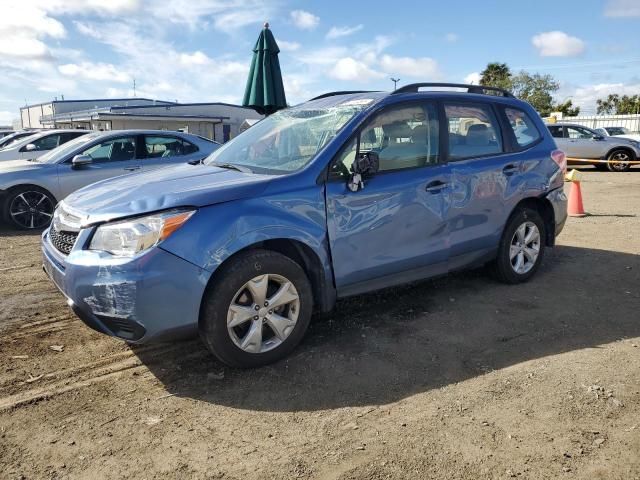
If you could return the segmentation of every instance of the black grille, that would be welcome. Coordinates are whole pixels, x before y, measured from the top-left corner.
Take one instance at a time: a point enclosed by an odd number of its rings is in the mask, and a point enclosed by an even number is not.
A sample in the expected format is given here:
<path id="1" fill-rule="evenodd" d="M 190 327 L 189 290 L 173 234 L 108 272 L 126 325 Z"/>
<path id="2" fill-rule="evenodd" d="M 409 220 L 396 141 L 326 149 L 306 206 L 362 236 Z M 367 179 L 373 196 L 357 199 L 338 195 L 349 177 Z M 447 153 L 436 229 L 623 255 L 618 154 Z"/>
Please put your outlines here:
<path id="1" fill-rule="evenodd" d="M 71 232 L 57 231 L 53 225 L 49 231 L 49 237 L 52 244 L 57 250 L 66 255 L 68 255 L 72 249 L 79 234 L 75 232 Z"/>

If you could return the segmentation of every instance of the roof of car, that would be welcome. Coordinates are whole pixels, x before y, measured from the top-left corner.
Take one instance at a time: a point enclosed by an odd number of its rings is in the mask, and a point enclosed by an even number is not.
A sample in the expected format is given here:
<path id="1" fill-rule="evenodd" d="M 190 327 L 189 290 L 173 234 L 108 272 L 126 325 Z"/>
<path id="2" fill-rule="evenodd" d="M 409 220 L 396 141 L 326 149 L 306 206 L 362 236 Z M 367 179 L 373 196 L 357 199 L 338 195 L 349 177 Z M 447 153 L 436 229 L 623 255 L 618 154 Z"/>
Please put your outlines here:
<path id="1" fill-rule="evenodd" d="M 527 103 L 516 98 L 509 92 L 501 88 L 478 85 L 445 83 L 435 83 L 419 83 L 406 85 L 392 92 L 384 91 L 343 91 L 329 92 L 315 97 L 295 107 L 302 108 L 311 102 L 315 108 L 324 108 L 348 104 L 352 102 L 370 100 L 370 105 L 395 97 L 402 98 L 406 96 L 455 97 L 486 100 L 488 98 L 495 101 Z"/>

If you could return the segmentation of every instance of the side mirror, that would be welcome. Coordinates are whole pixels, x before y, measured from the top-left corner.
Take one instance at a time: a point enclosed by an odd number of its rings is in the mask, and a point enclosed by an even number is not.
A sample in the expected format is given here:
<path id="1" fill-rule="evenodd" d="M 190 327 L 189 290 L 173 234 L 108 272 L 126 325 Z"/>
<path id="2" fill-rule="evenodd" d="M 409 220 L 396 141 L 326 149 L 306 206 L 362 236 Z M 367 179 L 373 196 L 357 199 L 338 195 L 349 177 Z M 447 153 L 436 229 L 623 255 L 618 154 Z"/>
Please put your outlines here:
<path id="1" fill-rule="evenodd" d="M 596 135 L 592 138 L 597 141 L 601 141 L 605 139 L 605 137 L 601 135 Z"/>
<path id="2" fill-rule="evenodd" d="M 87 155 L 76 155 L 72 160 L 72 168 L 76 169 L 92 163 L 92 157 L 91 157 Z"/>
<path id="3" fill-rule="evenodd" d="M 370 151 L 366 152 L 361 152 L 354 161 L 351 167 L 352 172 L 349 176 L 348 181 L 348 187 L 350 190 L 355 192 L 364 188 L 364 178 L 373 176 L 379 169 L 379 155 L 375 152 Z"/>
<path id="4" fill-rule="evenodd" d="M 29 143 L 31 144 L 27 144 L 24 148 L 25 148 L 25 151 L 33 151 L 37 150 L 37 148 L 35 144 Z"/>

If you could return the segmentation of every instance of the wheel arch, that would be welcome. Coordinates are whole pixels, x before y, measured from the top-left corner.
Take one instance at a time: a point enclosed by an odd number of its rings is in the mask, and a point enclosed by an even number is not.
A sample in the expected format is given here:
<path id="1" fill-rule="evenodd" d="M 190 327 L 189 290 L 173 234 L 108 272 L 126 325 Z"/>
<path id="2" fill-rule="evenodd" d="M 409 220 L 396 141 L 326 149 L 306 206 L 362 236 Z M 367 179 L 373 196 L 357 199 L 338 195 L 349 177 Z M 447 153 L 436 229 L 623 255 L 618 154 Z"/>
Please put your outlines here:
<path id="1" fill-rule="evenodd" d="M 221 274 L 221 269 L 240 254 L 257 249 L 273 251 L 281 254 L 289 258 L 302 267 L 311 284 L 316 309 L 322 313 L 327 313 L 333 309 L 336 299 L 336 292 L 333 283 L 333 279 L 327 279 L 320 257 L 310 246 L 299 240 L 287 238 L 275 238 L 260 241 L 246 246 L 236 251 L 219 264 L 208 280 L 201 302 L 200 313 L 200 320 L 202 316 L 202 308 L 206 296 L 211 286 Z"/>
<path id="2" fill-rule="evenodd" d="M 620 146 L 620 145 L 610 149 L 607 152 L 604 158 L 606 160 L 610 159 L 609 158 L 614 152 L 619 151 L 623 151 L 627 152 L 630 156 L 630 158 L 633 162 L 637 157 L 634 151 L 631 147 L 625 146 Z"/>
<path id="3" fill-rule="evenodd" d="M 514 208 L 513 208 L 505 225 L 507 225 L 512 216 L 522 208 L 530 208 L 537 211 L 542 217 L 545 227 L 545 242 L 546 246 L 555 246 L 555 215 L 553 206 L 549 200 L 543 197 L 527 197 L 516 204 Z"/>

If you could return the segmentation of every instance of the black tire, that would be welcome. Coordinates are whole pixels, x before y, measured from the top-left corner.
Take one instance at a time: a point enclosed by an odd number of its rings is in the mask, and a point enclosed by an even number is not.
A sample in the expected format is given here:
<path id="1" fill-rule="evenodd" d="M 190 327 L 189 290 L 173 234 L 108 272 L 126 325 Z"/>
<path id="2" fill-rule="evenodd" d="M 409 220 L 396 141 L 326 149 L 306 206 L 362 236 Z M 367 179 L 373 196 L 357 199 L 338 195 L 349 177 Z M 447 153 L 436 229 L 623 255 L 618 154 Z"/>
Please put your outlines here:
<path id="1" fill-rule="evenodd" d="M 540 215 L 536 210 L 524 207 L 514 212 L 509 219 L 503 233 L 499 246 L 497 257 L 490 265 L 491 272 L 498 281 L 508 284 L 516 284 L 526 282 L 535 274 L 543 260 L 545 249 L 545 245 L 546 231 L 544 221 Z M 510 254 L 512 242 L 517 229 L 527 222 L 532 222 L 538 228 L 540 239 L 538 255 L 534 264 L 526 273 L 517 273 L 512 265 Z"/>
<path id="2" fill-rule="evenodd" d="M 617 159 L 619 160 L 621 156 L 628 161 L 635 161 L 635 156 L 627 150 L 623 149 L 613 150 L 608 156 L 607 159 L 606 167 L 609 171 L 614 172 L 624 172 L 629 170 L 631 166 L 631 163 L 621 164 L 615 161 Z"/>
<path id="3" fill-rule="evenodd" d="M 199 329 L 201 338 L 209 350 L 222 362 L 231 367 L 246 368 L 260 367 L 274 362 L 288 355 L 301 341 L 309 325 L 313 309 L 313 296 L 310 283 L 303 269 L 295 262 L 289 258 L 276 252 L 256 249 L 241 253 L 223 266 L 205 292 L 201 314 Z M 235 344 L 227 327 L 227 317 L 230 306 L 239 290 L 249 281 L 263 274 L 278 275 L 283 277 L 293 284 L 299 296 L 299 308 L 297 320 L 293 329 L 282 343 L 270 350 L 259 353 L 249 353 Z"/>
<path id="4" fill-rule="evenodd" d="M 20 186 L 9 190 L 2 207 L 2 216 L 7 223 L 13 227 L 20 230 L 41 230 L 45 228 L 50 224 L 56 204 L 56 200 L 48 191 L 36 186 Z M 16 216 L 16 211 L 24 212 Z"/>

